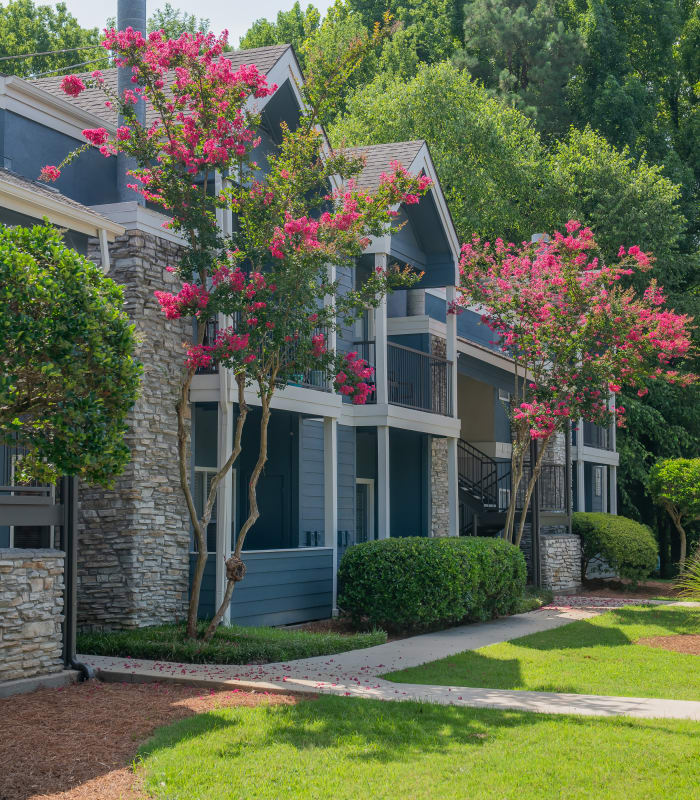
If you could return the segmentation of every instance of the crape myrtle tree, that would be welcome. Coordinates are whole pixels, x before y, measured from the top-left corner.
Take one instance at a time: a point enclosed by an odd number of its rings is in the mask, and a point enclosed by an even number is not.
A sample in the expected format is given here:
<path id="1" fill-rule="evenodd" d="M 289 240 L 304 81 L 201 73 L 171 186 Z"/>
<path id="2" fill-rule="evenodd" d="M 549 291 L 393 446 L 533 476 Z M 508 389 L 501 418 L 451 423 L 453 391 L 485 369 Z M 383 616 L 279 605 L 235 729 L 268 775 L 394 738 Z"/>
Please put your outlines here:
<path id="1" fill-rule="evenodd" d="M 679 568 L 683 572 L 687 551 L 687 526 L 700 520 L 700 458 L 684 459 L 684 458 L 660 460 L 652 468 L 649 475 L 649 488 L 654 501 L 667 511 L 680 538 L 680 549 Z"/>
<path id="2" fill-rule="evenodd" d="M 65 245 L 60 231 L 49 224 L 32 226 L 0 227 L 0 387 L 0 444 L 26 451 L 16 464 L 14 481 L 52 483 L 61 475 L 77 475 L 88 482 L 109 485 L 112 476 L 121 472 L 129 459 L 129 450 L 124 441 L 127 414 L 136 400 L 141 366 L 134 357 L 135 339 L 133 328 L 123 310 L 122 289 L 85 258 Z"/>
<path id="3" fill-rule="evenodd" d="M 330 348 L 330 333 L 372 306 L 392 287 L 413 285 L 418 276 L 407 270 L 378 270 L 359 289 L 341 294 L 331 265 L 352 265 L 372 236 L 386 233 L 401 203 L 417 203 L 430 184 L 428 177 L 412 177 L 396 162 L 372 194 L 357 187 L 353 179 L 363 162 L 331 152 L 316 121 L 362 53 L 363 43 L 349 47 L 333 73 L 325 72 L 322 89 L 304 90 L 307 104 L 295 129 L 282 124 L 278 151 L 266 157 L 265 169 L 255 159 L 260 118 L 255 101 L 276 91 L 254 65 L 234 69 L 225 55 L 226 35 L 185 34 L 172 41 L 155 31 L 146 38 L 128 28 L 125 32 L 108 31 L 104 42 L 120 67 L 133 71 L 133 87 L 105 101 L 116 106 L 125 121 L 112 136 L 103 128 L 85 130 L 86 147 L 97 146 L 106 157 L 122 151 L 136 159 L 133 188 L 171 215 L 170 225 L 186 242 L 178 263 L 169 267 L 181 283 L 179 292 L 157 291 L 156 297 L 168 319 L 192 317 L 197 322 L 195 340 L 187 345 L 180 390 L 176 405 L 180 483 L 188 509 L 198 553 L 188 610 L 187 635 L 196 638 L 199 595 L 207 555 L 206 532 L 219 484 L 239 457 L 248 410 L 245 389 L 255 387 L 261 408 L 258 456 L 248 486 L 249 514 L 237 532 L 233 552 L 226 561 L 227 584 L 223 601 L 203 634 L 205 641 L 213 634 L 245 569 L 240 555 L 247 535 L 259 516 L 255 489 L 267 458 L 267 433 L 274 393 L 314 369 L 325 374 L 339 392 L 356 403 L 364 403 L 372 391 L 373 369 L 353 352 L 341 356 Z M 217 365 L 231 370 L 237 387 L 238 412 L 231 449 L 214 478 L 203 509 L 197 513 L 190 481 L 189 389 L 197 369 Z M 68 95 L 78 95 L 88 83 L 104 87 L 102 76 L 96 72 L 89 80 L 67 75 L 62 84 Z M 234 233 L 225 238 L 216 222 L 217 209 L 232 210 Z M 150 111 L 148 125 L 139 122 L 134 108 L 143 96 Z M 208 321 L 225 320 L 212 342 L 204 338 Z M 59 173 L 63 165 L 43 168 L 47 179 Z M 214 192 L 215 171 L 227 177 Z"/>
<path id="4" fill-rule="evenodd" d="M 691 318 L 664 308 L 665 295 L 653 279 L 641 295 L 626 286 L 638 272 L 650 269 L 652 258 L 638 247 L 619 248 L 617 264 L 607 265 L 601 260 L 592 231 L 573 220 L 567 223 L 565 233 L 555 232 L 552 238 L 516 246 L 497 239 L 494 245 L 476 238 L 463 246 L 460 263 L 461 291 L 455 308 L 475 306 L 482 310 L 482 320 L 495 335 L 494 344 L 514 360 L 514 389 L 509 407 L 512 435 L 512 488 L 505 529 L 505 538 L 519 545 L 522 536 L 528 507 L 548 443 L 559 430 L 568 436 L 571 420 L 582 419 L 600 425 L 624 425 L 624 406 L 613 407 L 610 399 L 625 386 L 644 397 L 651 381 L 660 380 L 687 387 L 697 376 L 671 368 L 673 360 L 689 356 Z M 531 440 L 537 440 L 540 444 L 526 484 L 523 507 L 516 533 L 515 520 L 518 489 L 525 474 L 525 462 Z"/>

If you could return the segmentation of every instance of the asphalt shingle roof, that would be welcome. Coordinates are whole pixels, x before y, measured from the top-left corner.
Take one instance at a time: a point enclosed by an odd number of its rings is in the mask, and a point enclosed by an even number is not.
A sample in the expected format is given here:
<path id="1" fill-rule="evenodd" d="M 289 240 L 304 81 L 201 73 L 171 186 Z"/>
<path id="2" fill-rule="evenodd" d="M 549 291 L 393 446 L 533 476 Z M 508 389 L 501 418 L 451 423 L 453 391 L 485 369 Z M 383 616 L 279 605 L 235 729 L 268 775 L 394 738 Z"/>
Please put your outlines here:
<path id="1" fill-rule="evenodd" d="M 72 199 L 63 194 L 56 189 L 41 182 L 31 180 L 15 172 L 0 167 L 0 181 L 9 183 L 19 188 L 25 189 L 52 200 L 58 200 L 62 203 L 73 208 L 84 212 L 88 212 L 94 216 L 107 219 L 91 208 Z"/>
<path id="2" fill-rule="evenodd" d="M 343 148 L 339 151 L 353 157 L 363 156 L 365 160 L 365 166 L 356 179 L 359 187 L 370 190 L 375 190 L 379 185 L 381 172 L 391 172 L 391 162 L 397 160 L 407 169 L 415 159 L 424 144 L 424 140 L 414 140 L 412 141 Z"/>
<path id="3" fill-rule="evenodd" d="M 287 44 L 271 46 L 237 51 L 226 54 L 235 69 L 243 65 L 255 64 L 260 72 L 267 74 L 286 51 L 291 47 Z M 116 109 L 104 107 L 107 98 L 103 89 L 90 87 L 76 97 L 71 99 L 80 108 L 101 118 L 107 122 L 116 125 L 117 119 Z M 68 99 L 60 87 L 63 76 L 52 76 L 33 80 L 32 83 L 39 88 L 64 99 Z M 115 95 L 117 91 L 117 68 L 110 68 L 101 71 L 105 82 L 104 88 L 110 93 Z M 146 121 L 148 125 L 152 122 L 155 116 L 151 110 L 147 108 Z M 89 77 L 91 72 L 79 73 L 82 78 Z"/>

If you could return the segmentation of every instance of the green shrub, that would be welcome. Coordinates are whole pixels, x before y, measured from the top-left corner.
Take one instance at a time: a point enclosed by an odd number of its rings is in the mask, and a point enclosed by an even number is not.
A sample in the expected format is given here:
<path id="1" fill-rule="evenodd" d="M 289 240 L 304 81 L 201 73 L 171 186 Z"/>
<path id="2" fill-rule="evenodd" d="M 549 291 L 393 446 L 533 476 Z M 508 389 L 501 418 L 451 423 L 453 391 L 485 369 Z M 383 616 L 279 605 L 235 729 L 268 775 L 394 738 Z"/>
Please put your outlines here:
<path id="1" fill-rule="evenodd" d="M 264 627 L 220 626 L 208 644 L 185 638 L 185 625 L 163 625 L 123 631 L 79 633 L 77 637 L 77 651 L 86 654 L 138 658 L 185 663 L 228 664 L 268 663 L 333 654 L 383 644 L 387 639 L 385 631 L 376 631 L 348 635 L 332 632 L 327 633 Z M 200 622 L 200 634 L 208 623 Z"/>
<path id="2" fill-rule="evenodd" d="M 696 601 L 700 601 L 700 544 L 695 552 L 685 563 L 684 568 L 676 584 L 675 588 L 680 590 L 679 595 L 687 600 Z"/>
<path id="3" fill-rule="evenodd" d="M 635 583 L 649 575 L 656 567 L 658 554 L 657 545 L 650 528 L 626 517 L 594 512 L 575 512 L 572 516 L 572 531 L 581 536 L 582 548 L 582 579 L 585 579 L 589 562 L 595 557 L 602 557 L 620 577 L 630 579 Z"/>
<path id="4" fill-rule="evenodd" d="M 471 537 L 460 539 L 407 537 L 360 543 L 345 552 L 339 568 L 339 607 L 351 616 L 355 624 L 365 623 L 396 631 L 417 630 L 469 620 L 482 620 L 516 611 L 525 586 L 526 572 L 524 557 L 518 548 L 500 539 Z"/>

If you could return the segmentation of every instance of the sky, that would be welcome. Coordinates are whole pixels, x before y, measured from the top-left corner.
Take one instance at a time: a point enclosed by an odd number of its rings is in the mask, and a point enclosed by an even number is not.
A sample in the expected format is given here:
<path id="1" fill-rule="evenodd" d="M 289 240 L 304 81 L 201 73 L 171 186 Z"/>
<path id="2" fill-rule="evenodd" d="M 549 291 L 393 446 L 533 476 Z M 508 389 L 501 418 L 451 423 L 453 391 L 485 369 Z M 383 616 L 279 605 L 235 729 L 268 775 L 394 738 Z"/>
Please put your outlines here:
<path id="1" fill-rule="evenodd" d="M 197 16 L 210 19 L 212 31 L 219 32 L 225 28 L 229 30 L 229 40 L 236 47 L 240 38 L 255 20 L 262 17 L 274 20 L 279 10 L 289 10 L 293 5 L 295 0 L 231 0 L 199 0 L 195 3 L 190 0 L 170 0 L 172 6 L 182 9 Z M 108 0 L 102 2 L 93 0 L 64 0 L 70 13 L 74 15 L 83 27 L 103 27 L 107 16 L 116 16 L 117 0 Z M 147 0 L 147 11 L 148 15 L 164 4 L 166 0 Z M 313 0 L 313 3 L 323 14 L 331 4 L 331 0 Z M 302 0 L 301 4 L 304 9 L 310 0 Z"/>

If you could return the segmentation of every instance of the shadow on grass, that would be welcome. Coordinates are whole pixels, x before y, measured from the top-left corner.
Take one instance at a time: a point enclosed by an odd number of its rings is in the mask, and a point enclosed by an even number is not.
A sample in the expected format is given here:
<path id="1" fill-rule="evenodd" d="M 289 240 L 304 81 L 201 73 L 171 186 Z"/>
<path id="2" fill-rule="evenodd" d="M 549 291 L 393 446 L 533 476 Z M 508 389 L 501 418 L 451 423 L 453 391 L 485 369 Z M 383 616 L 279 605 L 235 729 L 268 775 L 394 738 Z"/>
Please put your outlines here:
<path id="1" fill-rule="evenodd" d="M 219 759 L 260 758 L 277 746 L 283 745 L 313 756 L 313 751 L 339 751 L 345 759 L 385 764 L 410 763 L 431 754 L 443 754 L 447 747 L 481 748 L 498 738 L 516 741 L 524 728 L 561 720 L 563 724 L 591 730 L 600 725 L 614 725 L 638 730 L 641 722 L 629 719 L 601 720 L 594 717 L 555 716 L 526 712 L 463 708 L 406 702 L 396 703 L 336 697 L 322 697 L 292 705 L 249 710 L 226 709 L 179 722 L 161 731 L 140 752 L 147 769 L 149 757 L 191 741 L 202 751 L 195 753 L 190 749 L 177 754 L 184 764 L 192 758 L 206 759 L 198 768 L 214 767 Z M 689 739 L 697 735 L 676 730 L 662 719 L 641 723 L 661 733 L 667 732 Z M 269 764 L 272 771 L 279 765 Z M 216 735 L 225 730 L 225 737 Z"/>

